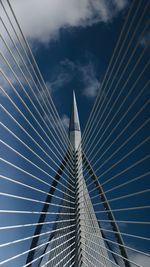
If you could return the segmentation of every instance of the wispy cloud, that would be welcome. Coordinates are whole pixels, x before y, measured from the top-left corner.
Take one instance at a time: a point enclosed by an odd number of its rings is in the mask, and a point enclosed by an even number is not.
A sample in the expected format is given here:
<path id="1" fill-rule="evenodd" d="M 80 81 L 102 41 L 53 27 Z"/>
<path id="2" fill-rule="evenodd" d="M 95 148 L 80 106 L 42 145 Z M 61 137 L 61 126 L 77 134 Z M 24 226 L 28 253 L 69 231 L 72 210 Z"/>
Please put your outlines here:
<path id="1" fill-rule="evenodd" d="M 66 70 L 69 70 L 74 71 L 76 67 L 76 64 L 72 61 L 67 58 L 65 59 L 64 60 L 60 62 L 60 64 L 63 68 L 64 66 Z"/>
<path id="2" fill-rule="evenodd" d="M 66 73 L 66 77 L 69 73 L 69 77 L 67 77 L 66 81 L 68 82 L 72 80 L 74 76 L 79 77 L 80 81 L 83 85 L 83 89 L 82 91 L 83 95 L 87 97 L 88 98 L 95 98 L 95 97 L 97 94 L 100 86 L 100 82 L 97 77 L 97 74 L 95 65 L 93 61 L 89 59 L 88 63 L 86 64 L 82 64 L 79 62 L 73 62 L 68 59 L 63 60 L 65 61 L 60 62 L 60 64 L 65 71 Z M 60 73 L 61 75 L 63 74 L 61 73 Z M 59 82 L 59 79 L 58 80 Z"/>
<path id="3" fill-rule="evenodd" d="M 11 2 L 14 9 L 23 29 L 25 33 L 26 37 L 31 38 L 32 42 L 36 41 L 42 42 L 47 44 L 50 40 L 55 38 L 59 36 L 59 32 L 62 28 L 73 27 L 86 27 L 94 24 L 100 22 L 106 23 L 111 21 L 121 10 L 123 10 L 127 3 L 127 0 L 108 0 L 110 1 L 102 0 L 61 0 L 63 1 L 55 0 L 46 0 L 40 1 L 32 0 L 28 1 L 18 0 L 12 0 Z M 64 85 L 68 83 L 73 79 L 74 73 L 77 73 L 77 67 L 79 70 L 79 65 L 67 59 L 59 63 L 60 65 L 58 71 L 47 84 L 50 92 L 53 92 L 55 89 L 60 88 Z M 94 71 L 91 66 L 85 66 L 82 70 L 82 76 L 85 87 L 83 90 L 84 95 L 93 99 L 97 93 L 98 87 L 98 82 L 95 76 Z M 3 62 L 1 65 L 4 71 L 6 71 L 7 75 L 13 84 L 18 85 L 18 83 L 15 78 L 11 71 L 6 66 Z M 8 90 L 9 88 L 8 83 L 2 78 L 0 78 L 0 84 Z M 2 36 L 6 38 L 7 42 L 7 35 L 0 21 L 1 32 Z M 1 8 L 0 13 L 3 19 L 5 18 L 6 23 L 9 29 L 8 22 L 4 13 Z M 15 51 L 15 56 L 21 68 L 22 68 L 22 64 L 16 52 Z M 24 80 L 20 74 L 19 78 L 23 84 Z M 2 51 L 7 58 L 8 52 Z M 13 62 L 9 54 L 9 56 L 9 63 Z M 14 61 L 11 65 L 14 67 Z M 87 70 L 90 78 L 88 78 Z M 6 7 L 7 9 L 7 3 L 5 3 Z M 36 10 L 34 8 L 36 4 Z M 0 46 L 4 48 L 4 45 Z M 26 76 L 30 79 L 28 75 Z M 16 67 L 13 69 L 16 70 Z"/>
<path id="4" fill-rule="evenodd" d="M 64 70 L 60 70 L 59 74 L 55 76 L 54 80 L 51 82 L 48 83 L 50 84 L 52 89 L 57 89 L 61 87 L 65 84 L 69 82 L 71 79 L 71 75 L 70 77 L 69 73 L 65 72 Z"/>
<path id="5" fill-rule="evenodd" d="M 1 46 L 0 53 L 0 70 L 1 68 L 0 75 L 0 84 L 4 91 L 6 91 L 8 93 L 12 92 L 12 89 L 10 83 L 9 85 L 9 81 L 14 86 L 18 84 L 18 82 L 16 78 L 11 69 L 12 68 L 15 74 L 18 69 L 9 53 L 5 48 L 0 38 L 0 48 Z M 5 95 L 2 90 L 0 90 L 0 94 L 4 96 Z M 19 76 L 19 79 L 22 83 L 22 79 Z M 13 49 L 12 51 L 15 53 Z M 11 68 L 9 66 L 10 64 Z M 11 48 L 12 50 L 12 47 Z"/>
<path id="6" fill-rule="evenodd" d="M 57 129 L 61 128 L 62 126 L 62 124 L 67 131 L 68 131 L 70 119 L 66 114 L 63 114 L 60 118 L 59 120 L 59 118 L 55 118 L 55 119 L 48 114 L 44 114 L 43 118 L 45 121 L 50 127 L 50 128 Z"/>
<path id="7" fill-rule="evenodd" d="M 146 33 L 141 40 L 140 43 L 143 47 L 149 46 L 150 44 L 150 31 Z"/>
<path id="8" fill-rule="evenodd" d="M 73 78 L 74 76 L 74 72 L 77 67 L 75 63 L 66 58 L 65 60 L 61 61 L 60 61 L 59 65 L 53 73 L 53 74 L 50 79 L 50 80 L 46 82 L 46 84 L 49 89 L 51 93 L 55 93 L 56 91 L 57 90 L 61 88 L 65 85 L 69 83 Z"/>
<path id="9" fill-rule="evenodd" d="M 95 97 L 97 94 L 99 89 L 100 83 L 97 78 L 96 76 L 96 72 L 93 64 L 92 63 L 91 61 L 89 64 L 81 67 L 80 69 L 82 76 L 84 86 L 83 91 L 83 95 L 84 95 L 89 98 L 95 98 Z"/>
<path id="10" fill-rule="evenodd" d="M 16 89 L 20 91 L 24 89 L 24 90 L 30 87 L 32 88 L 36 85 L 33 84 L 33 80 L 31 78 L 32 75 L 30 75 L 31 71 L 31 69 L 26 58 L 24 57 L 22 61 L 22 59 L 15 48 L 11 43 L 6 40 L 5 41 L 7 46 L 5 46 L 3 41 L 0 35 L 0 68 L 3 72 L 0 72 L 0 84 L 7 93 L 13 93 L 13 89 L 12 87 L 13 85 Z M 16 43 L 16 46 L 18 46 L 18 43 Z M 23 58 L 23 54 L 22 52 L 22 56 Z M 28 80 L 28 85 L 27 83 Z"/>
<path id="11" fill-rule="evenodd" d="M 32 0 L 28 1 L 20 0 L 12 0 L 11 2 L 13 6 L 20 23 L 26 36 L 29 38 L 37 40 L 40 42 L 46 43 L 53 39 L 58 37 L 60 29 L 68 27 L 78 27 L 76 26 L 85 27 L 100 22 L 106 23 L 111 21 L 122 10 L 123 10 L 127 3 L 127 0 L 71 0 L 44 0 L 40 1 Z M 0 15 L 3 15 L 1 10 Z"/>
<path id="12" fill-rule="evenodd" d="M 67 130 L 69 128 L 69 124 L 70 120 L 68 116 L 65 114 L 64 113 L 61 119 L 62 123 Z"/>
<path id="13" fill-rule="evenodd" d="M 96 69 L 94 63 L 91 61 L 84 65 L 79 62 L 73 62 L 70 60 L 66 58 L 66 59 L 62 61 L 59 63 L 59 67 L 52 78 L 47 82 L 48 87 L 50 88 L 50 92 L 54 93 L 59 89 L 70 82 L 72 82 L 75 76 L 79 80 L 82 85 L 82 92 L 85 97 L 93 99 L 97 95 L 100 85 L 100 83 L 97 77 Z"/>

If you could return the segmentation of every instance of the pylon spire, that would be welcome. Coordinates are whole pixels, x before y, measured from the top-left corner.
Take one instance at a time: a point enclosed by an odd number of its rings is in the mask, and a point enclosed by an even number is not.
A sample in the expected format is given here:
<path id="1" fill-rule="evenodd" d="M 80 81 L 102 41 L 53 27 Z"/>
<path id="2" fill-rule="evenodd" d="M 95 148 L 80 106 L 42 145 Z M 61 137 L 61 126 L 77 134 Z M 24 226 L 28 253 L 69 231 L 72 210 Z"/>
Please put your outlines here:
<path id="1" fill-rule="evenodd" d="M 78 113 L 76 100 L 75 93 L 73 90 L 73 99 L 72 108 L 72 112 L 70 122 L 69 131 L 80 131 L 80 126 Z"/>
<path id="2" fill-rule="evenodd" d="M 81 134 L 79 118 L 78 113 L 77 105 L 76 100 L 75 93 L 73 90 L 73 97 L 72 110 L 70 122 L 69 131 L 69 135 L 70 141 L 75 151 L 77 150 L 81 140 Z"/>
<path id="3" fill-rule="evenodd" d="M 101 233 L 99 226 L 93 207 L 88 191 L 83 174 L 82 150 L 81 141 L 81 134 L 80 125 L 77 106 L 75 94 L 73 91 L 73 101 L 71 117 L 70 122 L 69 133 L 70 141 L 73 147 L 75 156 L 75 173 L 74 173 L 76 193 L 76 241 L 77 239 L 76 246 L 76 262 L 75 266 L 84 267 L 86 263 L 89 264 L 89 261 L 95 259 L 94 262 L 95 266 L 101 266 L 101 262 L 103 266 L 112 267 L 111 263 L 107 260 L 108 256 L 104 241 L 103 241 Z M 100 246 L 99 250 L 102 256 L 98 256 L 95 250 L 95 246 L 94 242 Z M 90 227 L 96 235 L 92 236 L 87 233 Z M 92 247 L 92 251 L 89 252 L 89 247 Z M 92 254 L 90 257 L 90 252 Z"/>

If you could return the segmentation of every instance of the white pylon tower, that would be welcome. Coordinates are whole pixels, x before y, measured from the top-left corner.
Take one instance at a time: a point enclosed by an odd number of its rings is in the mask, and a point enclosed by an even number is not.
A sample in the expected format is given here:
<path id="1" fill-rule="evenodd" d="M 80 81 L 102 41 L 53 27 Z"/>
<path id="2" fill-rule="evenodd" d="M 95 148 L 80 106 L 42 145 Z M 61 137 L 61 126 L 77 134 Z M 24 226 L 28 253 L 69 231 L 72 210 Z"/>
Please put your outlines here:
<path id="1" fill-rule="evenodd" d="M 81 136 L 81 132 L 78 113 L 75 94 L 73 91 L 73 102 L 72 111 L 69 130 L 69 136 L 71 144 L 74 150 L 75 164 L 76 193 L 76 223 L 77 227 L 76 236 L 76 266 L 81 267 L 85 266 L 90 265 L 90 261 L 93 266 L 105 266 L 112 267 L 111 261 L 107 252 L 106 246 L 104 242 L 94 210 L 87 188 L 83 175 L 82 156 Z"/>

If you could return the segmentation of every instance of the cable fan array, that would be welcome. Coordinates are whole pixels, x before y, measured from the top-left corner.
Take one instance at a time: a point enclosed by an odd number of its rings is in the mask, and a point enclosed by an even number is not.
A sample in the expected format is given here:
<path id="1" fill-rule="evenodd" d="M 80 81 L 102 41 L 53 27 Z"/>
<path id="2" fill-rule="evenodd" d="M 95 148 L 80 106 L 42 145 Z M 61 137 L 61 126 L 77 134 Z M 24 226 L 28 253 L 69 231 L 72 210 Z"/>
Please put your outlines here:
<path id="1" fill-rule="evenodd" d="M 41 73 L 9 0 L 0 1 L 0 119 L 0 200 L 0 266 L 38 266 L 42 267 L 59 266 L 67 267 L 76 266 L 120 266 L 129 267 L 133 266 L 144 267 L 148 266 L 149 256 L 149 190 L 149 155 L 148 151 L 149 137 L 149 80 L 149 19 L 150 1 L 132 1 L 120 34 L 86 126 L 77 152 L 75 153 Z M 84 194 L 80 204 L 84 203 L 84 208 L 79 209 L 77 204 L 80 193 Z M 85 182 L 83 187 L 78 187 L 83 173 Z M 85 219 L 80 222 L 79 215 Z M 96 234 L 100 229 L 101 237 Z M 80 245 L 83 252 L 81 258 Z M 103 253 L 104 249 L 107 253 Z"/>

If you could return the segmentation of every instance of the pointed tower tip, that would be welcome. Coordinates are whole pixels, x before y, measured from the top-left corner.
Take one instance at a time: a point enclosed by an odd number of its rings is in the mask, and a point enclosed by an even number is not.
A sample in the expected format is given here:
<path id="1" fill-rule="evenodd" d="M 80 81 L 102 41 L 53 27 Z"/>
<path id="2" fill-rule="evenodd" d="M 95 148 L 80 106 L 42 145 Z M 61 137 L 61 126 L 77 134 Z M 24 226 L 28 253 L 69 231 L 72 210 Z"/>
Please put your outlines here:
<path id="1" fill-rule="evenodd" d="M 75 91 L 73 89 L 73 101 L 76 101 Z"/>
<path id="2" fill-rule="evenodd" d="M 74 90 L 73 91 L 73 97 L 72 112 L 70 122 L 69 131 L 80 131 L 80 126 L 78 112 L 77 107 L 76 98 Z"/>

